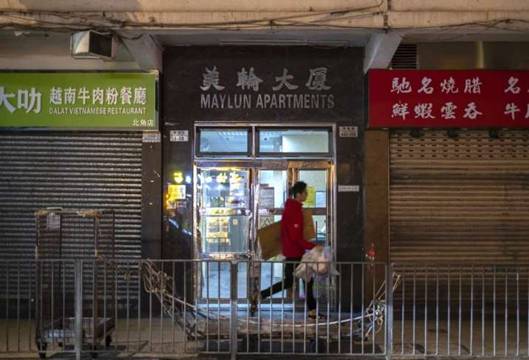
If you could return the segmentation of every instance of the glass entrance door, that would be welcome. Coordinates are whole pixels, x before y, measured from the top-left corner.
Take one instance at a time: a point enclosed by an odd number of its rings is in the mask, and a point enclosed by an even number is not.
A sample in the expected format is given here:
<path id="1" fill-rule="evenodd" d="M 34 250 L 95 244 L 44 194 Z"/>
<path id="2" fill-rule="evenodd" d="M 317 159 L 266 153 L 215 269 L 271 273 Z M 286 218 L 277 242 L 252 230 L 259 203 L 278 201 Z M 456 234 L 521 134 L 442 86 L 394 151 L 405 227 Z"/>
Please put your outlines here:
<path id="1" fill-rule="evenodd" d="M 246 166 L 197 166 L 196 210 L 196 237 L 200 258 L 213 259 L 256 258 L 258 247 L 256 230 L 281 220 L 284 204 L 288 196 L 288 189 L 297 181 L 306 181 L 309 194 L 304 207 L 312 211 L 316 232 L 316 238 L 311 240 L 323 245 L 328 245 L 332 242 L 331 221 L 331 175 L 332 167 L 329 161 L 304 161 L 266 160 Z M 230 298 L 229 263 L 218 265 L 203 265 L 201 279 L 201 297 L 206 298 Z M 266 264 L 261 267 L 259 287 L 264 288 L 277 281 L 281 280 L 283 273 L 281 264 L 274 265 Z M 247 270 L 245 266 L 239 267 L 238 292 L 240 298 L 246 298 L 248 285 Z"/>
<path id="2" fill-rule="evenodd" d="M 236 255 L 246 254 L 249 248 L 250 228 L 252 216 L 251 184 L 250 180 L 251 170 L 247 168 L 217 167 L 213 168 L 199 168 L 197 173 L 198 181 L 197 185 L 198 229 L 200 241 L 200 251 L 202 256 L 216 258 L 230 258 Z"/>
<path id="3" fill-rule="evenodd" d="M 257 221 L 256 228 L 259 229 L 281 220 L 284 208 L 284 204 L 288 196 L 288 190 L 298 181 L 307 182 L 308 196 L 303 208 L 311 211 L 316 231 L 316 237 L 308 240 L 321 245 L 329 245 L 331 240 L 331 233 L 329 228 L 331 213 L 331 188 L 330 184 L 332 167 L 330 163 L 325 161 L 289 161 L 279 165 L 272 162 L 262 165 L 269 166 L 257 170 L 257 181 L 258 195 L 256 199 L 257 203 Z M 283 255 L 279 255 L 269 260 L 278 261 L 278 263 L 265 263 L 261 266 L 258 284 L 260 289 L 268 288 L 274 283 L 281 281 L 283 277 L 283 265 L 280 261 Z M 286 294 L 277 293 L 273 298 L 280 298 Z"/>
<path id="4" fill-rule="evenodd" d="M 233 167 L 223 166 L 209 167 L 197 167 L 196 210 L 195 216 L 197 221 L 196 236 L 199 255 L 201 259 L 227 260 L 239 257 L 246 257 L 249 252 L 251 233 L 251 227 L 253 223 L 252 177 L 253 169 L 245 167 Z M 230 262 L 205 262 L 201 264 L 199 287 L 200 298 L 208 300 L 213 299 L 219 301 L 230 298 Z M 247 296 L 246 279 L 247 267 L 241 264 L 238 274 L 238 295 L 241 299 Z"/>
<path id="5" fill-rule="evenodd" d="M 285 202 L 288 196 L 288 190 L 290 186 L 288 173 L 288 169 L 283 166 L 278 166 L 279 169 L 262 169 L 258 170 L 257 183 L 258 192 L 257 207 L 257 228 L 258 230 L 281 220 Z M 283 276 L 283 268 L 282 264 L 278 263 L 273 264 L 269 263 L 263 263 L 257 271 L 259 278 L 257 282 L 259 289 L 264 289 L 281 280 Z M 281 260 L 278 256 L 269 260 Z M 257 254 L 259 254 L 258 244 L 256 243 Z M 281 294 L 277 294 L 273 297 L 281 297 Z"/>
<path id="6" fill-rule="evenodd" d="M 328 225 L 330 222 L 330 194 L 329 190 L 330 174 L 328 169 L 304 169 L 298 168 L 295 173 L 296 177 L 296 181 L 304 181 L 308 186 L 308 196 L 306 201 L 304 204 L 304 208 L 311 210 L 313 218 L 316 234 L 315 242 L 325 246 L 330 244 L 330 233 Z"/>
<path id="7" fill-rule="evenodd" d="M 261 169 L 256 169 L 257 175 L 257 195 L 256 199 L 257 219 L 256 228 L 259 229 L 274 222 L 280 221 L 284 204 L 288 196 L 288 190 L 296 181 L 304 181 L 308 188 L 308 196 L 303 208 L 311 210 L 316 230 L 316 239 L 311 239 L 321 245 L 331 245 L 331 228 L 329 228 L 332 204 L 331 175 L 332 165 L 327 161 L 288 161 L 283 168 L 266 169 L 266 162 Z"/>

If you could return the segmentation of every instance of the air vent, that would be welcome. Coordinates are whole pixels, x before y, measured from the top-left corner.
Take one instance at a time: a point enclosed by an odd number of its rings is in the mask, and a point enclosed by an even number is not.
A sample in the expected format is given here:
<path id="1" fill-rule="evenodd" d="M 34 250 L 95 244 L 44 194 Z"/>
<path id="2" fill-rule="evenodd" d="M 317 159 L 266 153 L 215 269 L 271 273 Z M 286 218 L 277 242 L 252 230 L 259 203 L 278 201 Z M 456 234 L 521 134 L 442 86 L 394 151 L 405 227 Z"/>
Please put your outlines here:
<path id="1" fill-rule="evenodd" d="M 400 44 L 392 60 L 391 65 L 391 69 L 417 69 L 417 44 Z"/>

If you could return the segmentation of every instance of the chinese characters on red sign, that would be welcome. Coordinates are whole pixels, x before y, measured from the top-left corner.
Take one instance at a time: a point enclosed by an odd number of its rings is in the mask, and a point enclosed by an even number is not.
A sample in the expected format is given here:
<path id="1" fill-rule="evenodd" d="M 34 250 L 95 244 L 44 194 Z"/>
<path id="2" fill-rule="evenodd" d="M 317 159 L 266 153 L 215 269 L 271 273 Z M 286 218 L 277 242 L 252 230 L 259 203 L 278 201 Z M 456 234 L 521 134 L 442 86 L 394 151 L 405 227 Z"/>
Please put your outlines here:
<path id="1" fill-rule="evenodd" d="M 460 127 L 465 128 L 488 127 L 529 127 L 529 72 L 519 71 L 490 71 L 482 70 L 464 71 L 426 70 L 422 71 L 408 70 L 397 71 L 389 70 L 372 70 L 369 74 L 369 127 L 375 128 L 398 127 Z"/>

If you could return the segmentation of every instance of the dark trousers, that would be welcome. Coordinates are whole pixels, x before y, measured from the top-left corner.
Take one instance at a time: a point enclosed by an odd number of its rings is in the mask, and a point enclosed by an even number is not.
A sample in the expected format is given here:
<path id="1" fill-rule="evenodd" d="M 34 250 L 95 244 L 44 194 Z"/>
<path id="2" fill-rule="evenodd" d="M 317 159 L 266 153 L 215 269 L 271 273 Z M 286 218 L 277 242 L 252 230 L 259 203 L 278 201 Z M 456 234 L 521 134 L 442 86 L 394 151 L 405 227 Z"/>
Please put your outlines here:
<path id="1" fill-rule="evenodd" d="M 296 267 L 301 260 L 301 258 L 298 257 L 294 258 L 286 258 L 287 263 L 284 267 L 284 275 L 283 280 L 276 283 L 271 286 L 271 287 L 261 291 L 261 298 L 265 298 L 270 297 L 274 294 L 283 291 L 283 290 L 292 288 L 295 280 L 294 273 Z M 306 286 L 306 296 L 307 306 L 308 310 L 316 309 L 316 301 L 314 297 L 313 290 L 313 280 L 310 280 Z"/>

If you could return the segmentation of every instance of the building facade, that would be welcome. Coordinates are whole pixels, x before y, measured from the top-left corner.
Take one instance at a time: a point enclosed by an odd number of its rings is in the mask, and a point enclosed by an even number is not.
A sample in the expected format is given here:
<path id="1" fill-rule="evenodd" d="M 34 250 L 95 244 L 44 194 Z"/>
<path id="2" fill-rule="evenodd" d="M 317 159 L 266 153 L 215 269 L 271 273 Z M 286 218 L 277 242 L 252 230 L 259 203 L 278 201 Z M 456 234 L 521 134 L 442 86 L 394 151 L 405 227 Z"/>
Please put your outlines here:
<path id="1" fill-rule="evenodd" d="M 440 219 L 430 208 L 430 199 L 422 206 L 413 194 L 432 193 L 432 188 L 423 188 L 409 179 L 434 176 L 441 184 L 454 176 L 422 173 L 411 165 L 417 147 L 431 139 L 422 161 L 441 170 L 444 159 L 437 163 L 436 142 L 445 144 L 460 135 L 456 153 L 472 152 L 474 142 L 483 152 L 496 135 L 502 145 L 513 134 L 508 145 L 515 149 L 525 139 L 525 130 L 491 132 L 453 131 L 446 142 L 442 132 L 427 130 L 422 126 L 405 126 L 403 131 L 374 130 L 368 109 L 369 70 L 414 66 L 420 69 L 490 69 L 525 70 L 528 5 L 518 1 L 455 2 L 363 1 L 249 3 L 236 1 L 215 5 L 199 2 L 184 4 L 139 2 L 111 6 L 98 1 L 87 4 L 48 2 L 45 7 L 37 2 L 1 3 L 4 12 L 0 64 L 3 71 L 157 71 L 160 75 L 158 99 L 160 106 L 159 137 L 134 131 L 108 134 L 95 133 L 81 150 L 82 162 L 90 163 L 89 154 L 114 142 L 126 145 L 118 151 L 124 159 L 128 153 L 137 152 L 136 162 L 130 169 L 137 184 L 129 198 L 135 198 L 135 215 L 129 218 L 136 248 L 124 253 L 153 258 L 198 258 L 210 252 L 208 234 L 227 235 L 218 228 L 223 220 L 211 220 L 218 230 L 211 232 L 201 211 L 208 214 L 205 201 L 202 182 L 214 168 L 236 166 L 246 174 L 245 220 L 237 221 L 240 231 L 233 249 L 222 236 L 216 238 L 217 253 L 243 253 L 254 251 L 260 213 L 274 221 L 280 214 L 280 205 L 288 186 L 298 178 L 315 183 L 311 197 L 320 239 L 333 248 L 337 260 L 363 260 L 369 249 L 376 259 L 388 262 L 422 258 L 425 253 L 437 253 L 428 259 L 442 260 L 449 251 L 442 247 L 425 250 L 417 243 L 455 241 L 471 235 L 463 230 L 455 238 L 428 229 L 449 229 L 436 220 L 415 226 L 418 217 Z M 90 28 L 112 35 L 118 44 L 111 59 L 75 59 L 70 56 L 70 34 Z M 6 154 L 33 141 L 29 130 L 3 123 Z M 495 255 L 485 259 L 500 259 L 501 237 L 510 239 L 522 235 L 499 224 L 492 233 L 496 233 Z M 114 203 L 77 201 L 75 186 L 71 205 L 102 204 L 126 208 L 129 194 Z M 315 145 L 299 144 L 300 148 L 289 151 L 283 143 L 301 136 Z M 260 184 L 260 173 L 283 179 L 281 192 L 267 180 Z M 502 195 L 469 193 L 469 202 L 496 199 Z M 41 181 L 26 173 L 31 179 L 21 193 L 35 193 Z M 15 174 L 5 178 L 5 193 L 12 193 Z M 521 162 L 512 165 L 509 177 L 519 179 Z M 38 206 L 59 206 L 64 199 L 55 195 L 56 201 L 39 202 Z M 273 196 L 273 203 L 260 210 L 259 199 Z M 512 203 L 504 196 L 502 208 L 495 209 L 500 215 Z M 472 158 L 465 158 L 457 166 L 467 169 Z M 314 169 L 313 177 L 304 178 L 303 168 Z M 27 219 L 24 238 L 29 239 L 32 230 Z M 8 242 L 16 248 L 19 235 L 14 234 Z M 31 167 L 32 160 L 12 158 Z M 423 207 L 423 213 L 413 214 L 410 209 Z M 30 200 L 27 214 L 38 203 Z M 6 209 L 6 219 L 18 216 Z M 57 18 L 55 12 L 68 14 L 65 18 Z M 458 260 L 457 249 L 449 261 Z M 502 182 L 490 185 L 502 190 Z M 398 160 L 406 154 L 411 162 Z M 516 247 L 504 251 L 516 254 Z M 510 228 L 519 230 L 518 222 Z"/>

